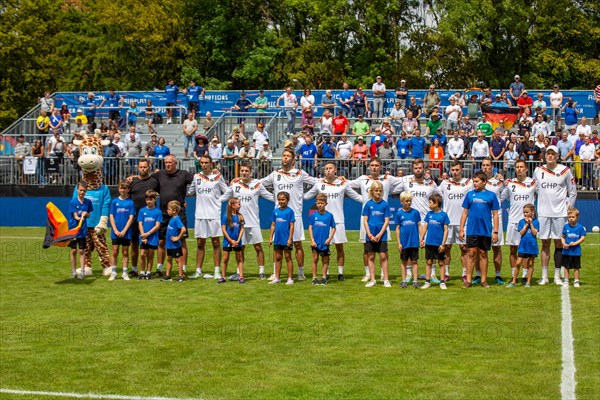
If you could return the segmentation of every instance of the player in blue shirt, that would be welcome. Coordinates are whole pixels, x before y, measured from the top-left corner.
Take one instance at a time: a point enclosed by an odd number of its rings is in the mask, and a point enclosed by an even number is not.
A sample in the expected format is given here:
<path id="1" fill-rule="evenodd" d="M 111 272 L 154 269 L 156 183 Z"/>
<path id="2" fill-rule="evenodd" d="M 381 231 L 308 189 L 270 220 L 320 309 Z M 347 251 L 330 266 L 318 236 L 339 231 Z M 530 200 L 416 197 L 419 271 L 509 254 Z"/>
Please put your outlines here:
<path id="1" fill-rule="evenodd" d="M 171 276 L 172 262 L 173 258 L 176 260 L 178 268 L 178 282 L 183 282 L 185 279 L 185 273 L 183 269 L 183 257 L 182 244 L 181 240 L 185 235 L 187 230 L 178 214 L 181 208 L 180 203 L 176 200 L 171 200 L 167 206 L 167 213 L 170 218 L 166 231 L 166 242 L 165 246 L 167 253 L 167 266 L 166 275 L 161 279 L 164 281 L 171 281 Z"/>
<path id="2" fill-rule="evenodd" d="M 235 252 L 237 265 L 237 273 L 241 284 L 245 284 L 244 272 L 243 270 L 244 256 L 242 244 L 242 240 L 244 233 L 244 217 L 240 214 L 241 202 L 239 198 L 230 198 L 227 205 L 226 214 L 222 216 L 221 223 L 221 227 L 224 238 L 223 243 L 222 272 L 222 276 L 217 281 L 217 283 L 225 283 L 227 268 L 231 251 Z"/>
<path id="3" fill-rule="evenodd" d="M 411 192 L 405 191 L 400 194 L 400 200 L 403 207 L 399 209 L 395 217 L 396 231 L 398 250 L 400 251 L 402 280 L 401 284 L 401 288 L 407 288 L 407 268 L 408 262 L 410 259 L 414 275 L 418 276 L 419 241 L 420 233 L 420 227 L 421 219 L 419 211 L 411 207 L 412 203 L 412 196 Z M 415 288 L 420 288 L 416 278 L 412 286 Z"/>
<path id="4" fill-rule="evenodd" d="M 523 206 L 523 219 L 520 220 L 517 227 L 521 237 L 517 253 L 517 259 L 513 272 L 512 280 L 507 287 L 511 288 L 516 286 L 521 264 L 527 272 L 527 282 L 524 287 L 530 287 L 533 273 L 534 264 L 534 260 L 537 256 L 539 252 L 537 244 L 537 235 L 540 227 L 539 222 L 535 217 L 536 210 L 534 204 L 528 203 Z"/>
<path id="5" fill-rule="evenodd" d="M 432 266 L 436 260 L 438 260 L 441 276 L 440 288 L 446 290 L 445 278 L 446 274 L 444 263 L 445 257 L 445 245 L 448 234 L 448 228 L 450 221 L 447 213 L 441 210 L 443 199 L 440 194 L 434 193 L 429 198 L 429 207 L 431 210 L 426 214 L 421 232 L 421 247 L 425 247 L 426 261 L 426 283 L 420 288 L 425 289 L 430 288 Z"/>
<path id="6" fill-rule="evenodd" d="M 365 253 L 367 253 L 370 276 L 370 280 L 364 287 L 372 287 L 376 285 L 375 274 L 375 253 L 379 253 L 380 262 L 384 277 L 384 287 L 391 287 L 388 274 L 388 254 L 387 233 L 391 212 L 388 203 L 383 198 L 383 186 L 381 182 L 375 180 L 369 189 L 369 197 L 371 198 L 364 206 L 362 212 L 362 220 L 366 234 L 364 248 Z"/>
<path id="7" fill-rule="evenodd" d="M 145 194 L 145 201 L 147 206 L 142 208 L 139 212 L 137 218 L 140 233 L 139 235 L 141 254 L 141 264 L 139 278 L 148 280 L 152 278 L 152 267 L 154 256 L 154 251 L 158 249 L 159 240 L 159 236 L 158 232 L 162 222 L 162 212 L 156 206 L 157 193 L 153 190 L 148 190 Z"/>
<path id="8" fill-rule="evenodd" d="M 70 201 L 68 215 L 68 228 L 73 229 L 81 222 L 80 229 L 75 239 L 68 244 L 71 249 L 70 256 L 73 278 L 84 279 L 86 270 L 85 265 L 86 246 L 87 226 L 87 219 L 93 210 L 92 202 L 85 197 L 88 185 L 87 182 L 82 181 L 78 183 L 77 192 L 77 197 Z M 79 250 L 80 272 L 78 276 L 77 271 L 77 249 L 79 246 Z"/>
<path id="9" fill-rule="evenodd" d="M 488 251 L 490 250 L 492 241 L 497 243 L 498 237 L 498 228 L 499 224 L 498 213 L 500 207 L 497 196 L 493 192 L 486 190 L 487 176 L 484 172 L 480 171 L 473 176 L 473 185 L 475 190 L 468 192 L 463 202 L 463 211 L 460 222 L 459 239 L 465 240 L 465 223 L 467 223 L 466 240 L 466 246 L 468 250 L 467 259 L 467 272 L 466 281 L 462 288 L 468 288 L 472 287 L 472 277 L 477 257 L 479 257 L 479 267 L 481 274 L 481 285 L 485 288 L 491 287 L 486 283 L 488 264 Z"/>
<path id="10" fill-rule="evenodd" d="M 174 108 L 177 102 L 177 95 L 179 92 L 178 86 L 174 84 L 174 80 L 169 78 L 168 84 L 165 88 L 166 97 L 167 117 L 167 125 L 172 123 L 171 117 L 172 118 Z"/>
<path id="11" fill-rule="evenodd" d="M 312 214 L 309 219 L 309 230 L 312 252 L 312 285 L 327 285 L 327 272 L 329 265 L 329 259 L 330 253 L 329 246 L 336 232 L 336 225 L 333 214 L 325 210 L 327 203 L 327 194 L 321 193 L 316 196 L 316 203 L 317 211 Z M 317 279 L 317 267 L 320 255 L 322 258 L 322 280 Z"/>
<path id="12" fill-rule="evenodd" d="M 563 246 L 562 255 L 562 265 L 564 268 L 564 280 L 563 285 L 568 287 L 570 269 L 574 269 L 574 288 L 580 288 L 580 270 L 581 264 L 580 260 L 582 255 L 581 248 L 581 244 L 585 240 L 586 234 L 586 230 L 582 225 L 578 223 L 579 211 L 574 208 L 569 209 L 567 214 L 568 222 L 563 229 L 561 241 Z"/>
<path id="13" fill-rule="evenodd" d="M 269 245 L 274 245 L 275 271 L 275 278 L 268 283 L 273 284 L 280 283 L 281 270 L 282 266 L 282 259 L 285 255 L 287 266 L 288 278 L 286 284 L 290 285 L 294 284 L 293 275 L 293 265 L 291 253 L 292 249 L 295 220 L 295 215 L 293 210 L 288 207 L 290 196 L 288 192 L 279 192 L 277 196 L 277 200 L 279 207 L 274 209 L 272 216 L 272 222 L 270 230 L 270 236 Z"/>
<path id="14" fill-rule="evenodd" d="M 131 244 L 131 227 L 135 218 L 135 207 L 133 201 L 129 198 L 130 184 L 125 181 L 121 181 L 118 186 L 119 196 L 111 201 L 109 215 L 109 219 L 111 227 L 112 253 L 112 272 L 108 281 L 114 281 L 117 275 L 116 268 L 119 252 L 119 247 L 122 247 L 122 261 L 123 267 L 122 278 L 125 280 L 130 280 L 128 274 L 129 248 Z"/>

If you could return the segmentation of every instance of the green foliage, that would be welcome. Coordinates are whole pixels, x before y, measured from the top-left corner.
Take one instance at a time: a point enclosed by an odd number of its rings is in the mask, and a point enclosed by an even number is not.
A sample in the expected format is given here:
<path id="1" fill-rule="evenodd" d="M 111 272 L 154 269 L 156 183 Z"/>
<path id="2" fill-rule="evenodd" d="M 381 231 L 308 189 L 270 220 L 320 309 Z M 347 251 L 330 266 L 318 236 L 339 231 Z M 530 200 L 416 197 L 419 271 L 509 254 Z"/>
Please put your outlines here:
<path id="1" fill-rule="evenodd" d="M 0 18 L 0 127 L 5 127 L 33 105 L 44 90 L 104 90 L 108 87 L 141 90 L 162 87 L 169 77 L 189 79 L 192 75 L 208 89 L 281 88 L 296 79 L 313 88 L 340 87 L 342 82 L 370 87 L 376 75 L 382 75 L 387 86 L 393 87 L 406 78 L 410 87 L 425 87 L 432 82 L 441 87 L 469 87 L 483 84 L 506 88 L 518 72 L 528 87 L 551 87 L 555 82 L 566 88 L 591 88 L 600 81 L 600 7 L 595 0 L 442 0 L 432 1 L 400 0 L 396 1 L 300 0 L 261 1 L 255 0 L 147 0 L 140 2 L 125 0 L 24 0 L 5 2 Z"/>

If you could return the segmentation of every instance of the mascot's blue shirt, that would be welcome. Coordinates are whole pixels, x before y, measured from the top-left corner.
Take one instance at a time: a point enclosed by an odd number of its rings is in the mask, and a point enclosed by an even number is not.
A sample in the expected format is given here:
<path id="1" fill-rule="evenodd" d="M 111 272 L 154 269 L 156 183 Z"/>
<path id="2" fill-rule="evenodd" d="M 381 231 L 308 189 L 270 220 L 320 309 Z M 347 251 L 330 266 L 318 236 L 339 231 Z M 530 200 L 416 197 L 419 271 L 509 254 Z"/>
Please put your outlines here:
<path id="1" fill-rule="evenodd" d="M 86 220 L 88 228 L 95 228 L 98 224 L 102 216 L 108 217 L 111 200 L 109 186 L 103 185 L 95 190 L 88 190 L 84 197 L 92 202 L 93 211 L 87 221 Z M 73 193 L 73 198 L 77 198 L 77 186 Z"/>

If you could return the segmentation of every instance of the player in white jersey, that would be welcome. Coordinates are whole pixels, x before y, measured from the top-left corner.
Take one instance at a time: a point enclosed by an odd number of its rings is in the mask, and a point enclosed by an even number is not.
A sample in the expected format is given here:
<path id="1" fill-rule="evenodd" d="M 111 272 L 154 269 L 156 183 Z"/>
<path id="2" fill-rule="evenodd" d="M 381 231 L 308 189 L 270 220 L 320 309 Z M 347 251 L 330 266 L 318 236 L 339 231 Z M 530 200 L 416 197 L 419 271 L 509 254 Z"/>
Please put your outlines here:
<path id="1" fill-rule="evenodd" d="M 211 238 L 213 250 L 213 257 L 215 268 L 214 279 L 221 279 L 220 268 L 221 255 L 220 238 L 222 236 L 221 223 L 220 225 L 221 205 L 220 196 L 227 190 L 227 186 L 222 176 L 219 172 L 213 172 L 212 168 L 213 160 L 208 154 L 200 158 L 200 164 L 202 171 L 194 175 L 194 178 L 188 189 L 188 195 L 196 194 L 196 200 L 194 234 L 197 240 L 196 261 L 196 271 L 190 278 L 197 278 L 202 277 L 202 267 L 205 255 L 206 238 Z"/>
<path id="2" fill-rule="evenodd" d="M 260 181 L 266 187 L 272 186 L 274 190 L 274 196 L 277 197 L 280 192 L 287 192 L 291 195 L 288 205 L 294 212 L 296 220 L 293 235 L 294 246 L 296 250 L 296 258 L 298 265 L 298 280 L 302 281 L 306 280 L 303 269 L 304 263 L 304 254 L 302 242 L 305 238 L 302 216 L 304 187 L 305 183 L 313 185 L 317 182 L 317 179 L 309 175 L 304 171 L 294 168 L 295 158 L 296 157 L 294 151 L 286 148 L 282 154 L 282 168 L 274 171 Z"/>
<path id="3" fill-rule="evenodd" d="M 394 177 L 388 174 L 381 175 L 381 169 L 382 165 L 381 160 L 377 157 L 372 157 L 369 164 L 370 175 L 363 175 L 356 179 L 349 182 L 350 187 L 354 189 L 360 190 L 363 198 L 362 208 L 369 200 L 368 196 L 369 190 L 372 184 L 377 181 L 381 183 L 383 187 L 383 193 L 382 198 L 387 202 L 390 193 L 399 193 L 404 179 L 400 177 Z M 362 279 L 363 283 L 371 280 L 369 270 L 367 253 L 363 251 L 363 259 L 365 271 L 365 275 Z M 366 243 L 366 234 L 364 226 L 361 221 L 360 225 L 359 238 L 360 243 Z M 388 227 L 388 233 L 387 237 L 389 242 L 391 238 Z"/>
<path id="4" fill-rule="evenodd" d="M 466 281 L 467 250 L 465 241 L 460 239 L 459 235 L 460 221 L 463 209 L 462 206 L 466 194 L 473 189 L 472 179 L 463 178 L 463 170 L 461 161 L 456 160 L 451 162 L 450 167 L 451 178 L 442 181 L 438 187 L 443 197 L 443 211 L 447 213 L 450 220 L 446 245 L 445 271 L 447 275 L 446 280 L 449 280 L 449 269 L 451 261 L 451 254 L 452 244 L 458 244 L 461 253 L 462 275 L 463 281 Z"/>
<path id="5" fill-rule="evenodd" d="M 488 179 L 486 186 L 486 190 L 493 192 L 497 197 L 498 201 L 501 206 L 498 212 L 498 242 L 492 242 L 493 259 L 496 275 L 495 282 L 500 285 L 504 285 L 505 283 L 501 277 L 502 257 L 501 246 L 504 245 L 504 240 L 502 216 L 502 202 L 506 199 L 504 191 L 504 182 L 503 177 L 500 173 L 493 177 L 493 164 L 491 158 L 483 158 L 481 169 L 487 175 Z M 474 283 L 478 283 L 479 274 L 474 281 Z M 477 271 L 477 275 L 481 272 Z"/>
<path id="6" fill-rule="evenodd" d="M 225 193 L 219 200 L 226 201 L 232 197 L 239 198 L 241 205 L 240 212 L 244 217 L 244 233 L 242 239 L 242 255 L 245 250 L 245 246 L 249 244 L 253 246 L 256 252 L 258 267 L 259 265 L 259 278 L 262 280 L 266 279 L 264 267 L 264 253 L 262 245 L 263 238 L 259 218 L 259 206 L 258 201 L 260 196 L 272 202 L 276 201 L 273 194 L 266 190 L 259 180 L 251 178 L 253 166 L 251 162 L 242 162 L 239 169 L 240 177 L 232 180 L 229 187 Z"/>
<path id="7" fill-rule="evenodd" d="M 337 168 L 334 161 L 327 161 L 324 167 L 325 177 L 317 182 L 304 196 L 305 200 L 312 198 L 321 193 L 327 195 L 328 199 L 326 210 L 333 214 L 336 225 L 336 230 L 334 234 L 332 242 L 336 245 L 336 250 L 338 266 L 338 281 L 344 281 L 345 279 L 343 275 L 345 259 L 344 245 L 347 241 L 345 226 L 344 209 L 344 199 L 346 195 L 357 202 L 363 203 L 363 197 L 350 187 L 347 180 L 343 177 L 337 177 Z"/>
<path id="8" fill-rule="evenodd" d="M 508 199 L 510 203 L 509 213 L 506 234 L 506 242 L 510 247 L 510 259 L 511 271 L 515 269 L 519 244 L 521 239 L 521 235 L 517 228 L 519 222 L 523 217 L 523 207 L 529 203 L 534 204 L 536 196 L 537 184 L 536 180 L 527 176 L 527 163 L 523 160 L 518 160 L 515 164 L 516 178 L 505 181 L 503 197 Z M 527 270 L 523 269 L 523 277 L 527 283 Z"/>
<path id="9" fill-rule="evenodd" d="M 555 251 L 554 250 L 555 273 L 554 279 L 555 284 L 562 285 L 560 277 L 560 269 L 562 262 L 562 245 L 561 240 L 563 227 L 567 222 L 567 209 L 574 207 L 577 195 L 576 184 L 570 169 L 566 166 L 557 163 L 558 155 L 558 150 L 556 146 L 552 145 L 546 149 L 546 164 L 536 168 L 533 177 L 538 183 L 537 187 L 538 199 L 537 209 L 540 226 L 539 236 L 542 242 L 541 256 L 542 268 L 542 277 L 539 284 L 543 285 L 548 283 L 548 270 L 551 240 L 554 239 Z"/>

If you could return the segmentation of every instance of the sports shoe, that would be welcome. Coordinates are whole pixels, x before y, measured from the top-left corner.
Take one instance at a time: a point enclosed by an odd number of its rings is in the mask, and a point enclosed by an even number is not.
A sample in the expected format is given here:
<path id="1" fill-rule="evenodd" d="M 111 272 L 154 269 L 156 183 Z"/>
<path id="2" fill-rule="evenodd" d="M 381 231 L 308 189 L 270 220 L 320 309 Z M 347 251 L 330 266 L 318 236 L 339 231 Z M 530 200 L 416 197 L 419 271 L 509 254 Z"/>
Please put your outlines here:
<path id="1" fill-rule="evenodd" d="M 523 285 L 527 283 L 527 277 L 522 277 L 522 278 L 521 280 Z"/>
<path id="2" fill-rule="evenodd" d="M 444 278 L 444 281 L 449 281 L 450 279 L 450 277 L 447 273 Z"/>
<path id="3" fill-rule="evenodd" d="M 294 280 L 292 278 L 288 278 L 286 282 L 286 285 L 292 285 L 294 284 Z"/>
<path id="4" fill-rule="evenodd" d="M 574 288 L 580 288 L 580 282 L 578 281 L 574 281 L 574 285 L 573 283 Z"/>
<path id="5" fill-rule="evenodd" d="M 244 277 L 240 277 L 239 279 L 239 283 L 241 284 L 245 284 L 245 279 Z"/>
<path id="6" fill-rule="evenodd" d="M 147 277 L 146 276 L 145 272 L 140 272 L 138 275 L 138 280 L 143 280 Z"/>
<path id="7" fill-rule="evenodd" d="M 400 288 L 405 289 L 407 288 L 407 283 L 405 282 L 401 282 L 400 287 Z"/>
<path id="8" fill-rule="evenodd" d="M 338 281 L 342 281 L 341 282 L 345 281 L 345 278 L 343 274 L 338 274 Z"/>
<path id="9" fill-rule="evenodd" d="M 487 289 L 491 288 L 490 287 L 490 286 L 487 282 L 483 281 L 481 282 L 481 286 Z"/>
<path id="10" fill-rule="evenodd" d="M 389 288 L 393 287 L 392 286 L 391 282 L 389 280 L 385 280 L 384 283 L 384 287 Z"/>
<path id="11" fill-rule="evenodd" d="M 419 280 L 424 280 L 426 279 L 426 275 L 424 274 L 420 274 L 418 277 Z"/>
<path id="12" fill-rule="evenodd" d="M 475 277 L 477 278 L 473 279 L 472 283 L 473 285 L 481 283 L 481 277 Z"/>
<path id="13" fill-rule="evenodd" d="M 530 284 L 526 282 L 524 285 L 525 288 L 529 288 L 532 286 Z"/>
<path id="14" fill-rule="evenodd" d="M 565 279 L 563 283 L 562 284 L 563 287 L 568 287 L 569 285 L 569 281 Z"/>
<path id="15" fill-rule="evenodd" d="M 440 289 L 445 290 L 447 289 L 446 283 L 445 282 L 441 282 L 440 285 Z"/>
<path id="16" fill-rule="evenodd" d="M 260 273 L 259 275 L 259 279 L 261 280 L 265 280 L 267 279 L 265 274 L 264 273 Z"/>
<path id="17" fill-rule="evenodd" d="M 78 277 L 78 275 L 76 271 L 73 271 L 70 276 L 71 279 L 74 279 Z"/>
<path id="18" fill-rule="evenodd" d="M 188 277 L 191 279 L 195 279 L 202 278 L 202 272 L 198 270 L 196 270 L 193 274 Z"/>
<path id="19" fill-rule="evenodd" d="M 177 282 L 183 282 L 185 281 L 185 277 L 183 276 L 179 276 L 177 280 Z"/>
<path id="20" fill-rule="evenodd" d="M 430 280 L 432 284 L 433 283 L 438 284 L 441 282 L 439 279 L 438 280 L 436 276 L 431 276 Z"/>
<path id="21" fill-rule="evenodd" d="M 206 273 L 202 275 L 202 278 L 205 279 L 213 279 L 214 277 L 214 275 Z"/>
<path id="22" fill-rule="evenodd" d="M 212 277 L 217 280 L 218 280 L 222 278 L 222 276 L 220 272 L 215 272 L 214 276 Z"/>
<path id="23" fill-rule="evenodd" d="M 231 275 L 230 276 L 228 279 L 230 281 L 239 281 L 240 277 L 241 276 L 237 273 Z"/>
<path id="24" fill-rule="evenodd" d="M 467 282 L 467 278 L 466 275 L 463 275 L 462 277 L 462 281 L 465 282 Z"/>
<path id="25" fill-rule="evenodd" d="M 364 286 L 368 288 L 376 286 L 376 282 L 375 280 L 371 280 Z"/>
<path id="26" fill-rule="evenodd" d="M 320 282 L 321 285 L 327 285 L 328 283 L 328 282 L 327 278 L 322 278 Z"/>
<path id="27" fill-rule="evenodd" d="M 299 272 L 298 275 L 297 280 L 300 281 L 306 281 L 306 278 L 303 272 L 301 275 Z"/>
<path id="28" fill-rule="evenodd" d="M 154 272 L 153 275 L 157 276 L 158 277 L 163 277 L 163 274 L 161 270 L 158 270 Z"/>
<path id="29" fill-rule="evenodd" d="M 501 285 L 505 285 L 505 283 L 502 279 L 501 277 L 497 276 L 495 279 L 496 284 Z"/>
<path id="30" fill-rule="evenodd" d="M 104 268 L 102 272 L 103 276 L 110 276 L 110 275 L 112 272 L 112 268 L 108 267 L 106 268 Z"/>
<path id="31" fill-rule="evenodd" d="M 538 284 L 540 285 L 544 285 L 549 284 L 549 281 L 547 277 L 543 277 L 539 280 Z"/>
<path id="32" fill-rule="evenodd" d="M 172 279 L 170 275 L 164 275 L 161 280 L 164 281 L 171 281 Z"/>
<path id="33" fill-rule="evenodd" d="M 153 279 L 152 273 L 151 272 L 147 272 L 145 276 L 145 280 L 149 280 Z"/>
<path id="34" fill-rule="evenodd" d="M 122 273 L 122 279 L 128 281 L 130 280 L 130 278 L 128 274 L 126 273 Z"/>
<path id="35" fill-rule="evenodd" d="M 219 284 L 225 283 L 227 280 L 223 277 L 222 277 L 218 279 L 217 282 Z"/>
<path id="36" fill-rule="evenodd" d="M 505 286 L 508 288 L 513 288 L 517 285 L 512 282 L 509 282 L 508 285 Z"/>
<path id="37" fill-rule="evenodd" d="M 462 289 L 467 289 L 472 287 L 472 283 L 467 281 L 467 282 L 464 283 L 462 287 Z"/>
<path id="38" fill-rule="evenodd" d="M 83 280 L 85 278 L 85 274 L 79 274 L 81 275 L 77 275 L 77 279 Z"/>
<path id="39" fill-rule="evenodd" d="M 269 284 L 279 284 L 281 282 L 280 279 L 275 278 L 271 280 L 270 279 Z"/>
<path id="40" fill-rule="evenodd" d="M 117 274 L 113 272 L 113 273 L 110 274 L 108 281 L 114 281 L 116 279 L 117 275 Z"/>
<path id="41" fill-rule="evenodd" d="M 427 289 L 431 287 L 431 284 L 429 282 L 425 282 L 420 288 L 421 289 Z"/>
<path id="42" fill-rule="evenodd" d="M 320 280 L 316 278 L 313 278 L 311 282 L 312 285 L 318 285 L 320 284 Z"/>
<path id="43" fill-rule="evenodd" d="M 419 289 L 420 287 L 419 283 L 415 281 L 413 284 L 413 288 L 415 289 Z"/>
<path id="44" fill-rule="evenodd" d="M 132 277 L 137 277 L 139 276 L 138 272 L 132 269 L 132 272 L 131 270 L 130 274 Z"/>
<path id="45" fill-rule="evenodd" d="M 556 277 L 555 275 L 554 280 L 555 285 L 562 285 L 563 283 L 563 282 L 560 277 Z"/>
<path id="46" fill-rule="evenodd" d="M 370 276 L 366 275 L 361 279 L 361 282 L 366 282 L 370 281 Z"/>

